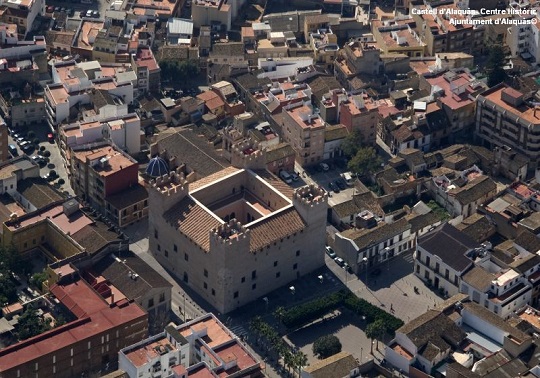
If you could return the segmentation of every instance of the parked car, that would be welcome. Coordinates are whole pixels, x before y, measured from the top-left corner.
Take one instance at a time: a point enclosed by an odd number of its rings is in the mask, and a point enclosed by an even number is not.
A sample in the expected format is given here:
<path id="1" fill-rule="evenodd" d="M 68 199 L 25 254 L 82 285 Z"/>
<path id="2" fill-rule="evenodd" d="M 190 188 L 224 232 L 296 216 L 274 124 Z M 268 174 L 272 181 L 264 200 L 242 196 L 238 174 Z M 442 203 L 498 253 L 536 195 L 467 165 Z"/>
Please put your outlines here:
<path id="1" fill-rule="evenodd" d="M 9 144 L 8 146 L 8 150 L 11 155 L 14 156 L 18 156 L 18 154 L 17 147 L 13 144 Z"/>
<path id="2" fill-rule="evenodd" d="M 342 258 L 338 257 L 335 257 L 334 260 L 339 266 L 343 267 L 345 263 L 345 262 Z"/>
<path id="3" fill-rule="evenodd" d="M 343 269 L 347 271 L 348 273 L 352 273 L 352 269 L 349 265 L 349 264 L 345 262 L 343 266 Z"/>
<path id="4" fill-rule="evenodd" d="M 92 17 L 97 18 L 101 17 L 100 16 L 100 15 L 99 11 L 95 10 L 93 11 L 92 12 Z"/>
<path id="5" fill-rule="evenodd" d="M 320 163 L 320 167 L 321 167 L 323 171 L 329 171 L 330 168 L 328 164 L 326 163 Z"/>
<path id="6" fill-rule="evenodd" d="M 46 8 L 46 12 L 49 13 L 53 13 L 54 11 L 54 6 L 47 6 Z"/>
<path id="7" fill-rule="evenodd" d="M 29 154 L 33 152 L 35 147 L 33 146 L 35 145 L 31 144 L 32 143 L 26 145 L 21 147 L 22 151 L 26 154 Z"/>
<path id="8" fill-rule="evenodd" d="M 18 143 L 20 144 L 21 143 L 27 140 L 26 139 L 24 136 L 18 136 L 20 137 L 15 137 L 14 140 Z"/>
<path id="9" fill-rule="evenodd" d="M 30 158 L 37 163 L 40 167 L 42 167 L 46 165 L 46 162 L 43 157 L 36 155 L 35 155 Z"/>
<path id="10" fill-rule="evenodd" d="M 292 177 L 293 181 L 298 181 L 300 177 L 299 176 L 296 172 L 291 172 L 290 175 Z"/>
<path id="11" fill-rule="evenodd" d="M 291 184 L 293 180 L 292 176 L 287 172 L 284 170 L 283 170 L 279 172 L 279 174 L 280 178 L 288 184 Z"/>
<path id="12" fill-rule="evenodd" d="M 346 183 L 341 179 L 337 179 L 335 182 L 337 186 L 338 186 L 340 190 L 345 190 L 347 187 Z"/>
<path id="13" fill-rule="evenodd" d="M 93 12 L 91 11 L 93 10 L 87 10 L 85 14 L 85 17 L 89 17 L 88 18 L 92 17 Z"/>
<path id="14" fill-rule="evenodd" d="M 334 251 L 330 246 L 326 246 L 325 249 L 326 249 L 326 253 L 330 258 L 334 259 L 336 257 L 336 253 Z"/>
<path id="15" fill-rule="evenodd" d="M 20 142 L 19 145 L 22 148 L 31 144 L 31 142 L 27 140 L 24 140 Z"/>
<path id="16" fill-rule="evenodd" d="M 333 182 L 330 182 L 329 184 L 329 188 L 336 193 L 339 193 L 340 191 L 339 187 Z"/>
<path id="17" fill-rule="evenodd" d="M 75 13 L 74 9 L 70 8 L 68 10 L 67 8 L 67 13 L 69 17 L 73 17 L 75 14 Z"/>
<path id="18" fill-rule="evenodd" d="M 47 136 L 47 138 L 50 143 L 54 143 L 55 137 L 53 133 L 48 133 Z"/>

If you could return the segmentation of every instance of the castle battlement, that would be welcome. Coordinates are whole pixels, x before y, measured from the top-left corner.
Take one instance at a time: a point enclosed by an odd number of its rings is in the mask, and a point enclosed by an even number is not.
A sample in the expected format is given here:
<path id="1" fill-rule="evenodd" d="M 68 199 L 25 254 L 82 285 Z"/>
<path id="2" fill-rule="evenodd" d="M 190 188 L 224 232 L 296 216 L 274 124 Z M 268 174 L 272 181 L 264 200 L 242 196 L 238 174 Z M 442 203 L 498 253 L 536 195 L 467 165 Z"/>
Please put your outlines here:
<path id="1" fill-rule="evenodd" d="M 253 141 L 248 139 L 249 140 L 244 140 L 237 143 L 233 144 L 231 151 L 231 162 L 233 166 L 240 168 L 262 169 L 265 165 L 265 156 L 259 144 Z"/>
<path id="2" fill-rule="evenodd" d="M 174 171 L 159 177 L 157 177 L 149 182 L 149 186 L 160 193 L 164 195 L 170 196 L 179 193 L 179 192 L 186 193 L 188 192 L 188 183 L 180 167 Z"/>
<path id="3" fill-rule="evenodd" d="M 239 222 L 235 219 L 229 220 L 229 222 L 219 226 L 211 230 L 210 237 L 219 243 L 224 244 L 233 245 L 233 243 L 237 243 L 249 237 L 250 231 L 246 228 Z"/>
<path id="4" fill-rule="evenodd" d="M 321 204 L 326 204 L 328 200 L 327 192 L 323 189 L 317 186 L 310 184 L 310 185 L 299 188 L 294 191 L 293 196 L 293 201 L 301 204 L 305 206 L 315 206 Z"/>

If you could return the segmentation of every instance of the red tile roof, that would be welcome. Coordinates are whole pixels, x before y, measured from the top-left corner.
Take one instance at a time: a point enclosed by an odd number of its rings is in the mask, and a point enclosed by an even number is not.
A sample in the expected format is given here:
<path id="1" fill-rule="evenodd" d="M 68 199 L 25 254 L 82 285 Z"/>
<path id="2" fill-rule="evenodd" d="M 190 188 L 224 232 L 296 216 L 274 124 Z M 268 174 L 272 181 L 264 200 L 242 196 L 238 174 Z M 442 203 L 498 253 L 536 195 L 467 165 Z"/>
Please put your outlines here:
<path id="1" fill-rule="evenodd" d="M 8 347 L 0 351 L 0 372 L 8 370 L 16 366 L 29 363 L 33 360 L 46 354 L 58 351 L 69 346 L 74 343 L 90 338 L 96 335 L 118 327 L 133 320 L 146 318 L 146 314 L 134 301 L 122 307 L 109 307 L 108 303 L 93 290 L 84 280 L 80 279 L 76 282 L 64 285 L 53 285 L 50 290 L 62 304 L 74 311 L 74 315 L 79 319 Z"/>

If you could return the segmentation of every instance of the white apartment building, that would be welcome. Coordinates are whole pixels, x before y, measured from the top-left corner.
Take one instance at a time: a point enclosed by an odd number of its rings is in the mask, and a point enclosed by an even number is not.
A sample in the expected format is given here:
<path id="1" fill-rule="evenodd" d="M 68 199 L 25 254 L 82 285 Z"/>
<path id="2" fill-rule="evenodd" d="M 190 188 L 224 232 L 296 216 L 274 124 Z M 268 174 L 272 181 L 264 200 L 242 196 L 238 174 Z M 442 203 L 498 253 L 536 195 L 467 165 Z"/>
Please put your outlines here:
<path id="1" fill-rule="evenodd" d="M 163 332 L 120 350 L 119 355 L 119 369 L 125 371 L 129 378 L 142 378 L 173 377 L 184 378 L 192 376 L 205 377 L 249 377 L 262 376 L 261 365 L 254 355 L 245 348 L 237 337 L 211 313 L 178 326 L 170 323 Z"/>
<path id="2" fill-rule="evenodd" d="M 507 33 L 507 42 L 510 48 L 512 58 L 513 57 L 521 57 L 525 59 L 529 59 L 533 58 L 537 65 L 540 61 L 540 30 L 537 23 L 531 24 L 523 22 L 509 27 Z M 527 18 L 538 17 L 535 15 L 529 15 L 525 12 Z"/>

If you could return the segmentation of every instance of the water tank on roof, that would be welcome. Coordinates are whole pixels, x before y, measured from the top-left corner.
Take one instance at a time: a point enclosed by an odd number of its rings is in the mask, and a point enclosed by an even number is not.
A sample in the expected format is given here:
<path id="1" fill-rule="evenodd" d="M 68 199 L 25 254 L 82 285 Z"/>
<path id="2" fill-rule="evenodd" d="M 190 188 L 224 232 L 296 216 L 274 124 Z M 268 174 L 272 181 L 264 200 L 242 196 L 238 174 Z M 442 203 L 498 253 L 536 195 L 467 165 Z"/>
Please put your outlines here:
<path id="1" fill-rule="evenodd" d="M 163 159 L 158 156 L 156 156 L 150 160 L 146 169 L 146 174 L 151 177 L 159 177 L 169 173 L 169 170 L 167 162 Z"/>

